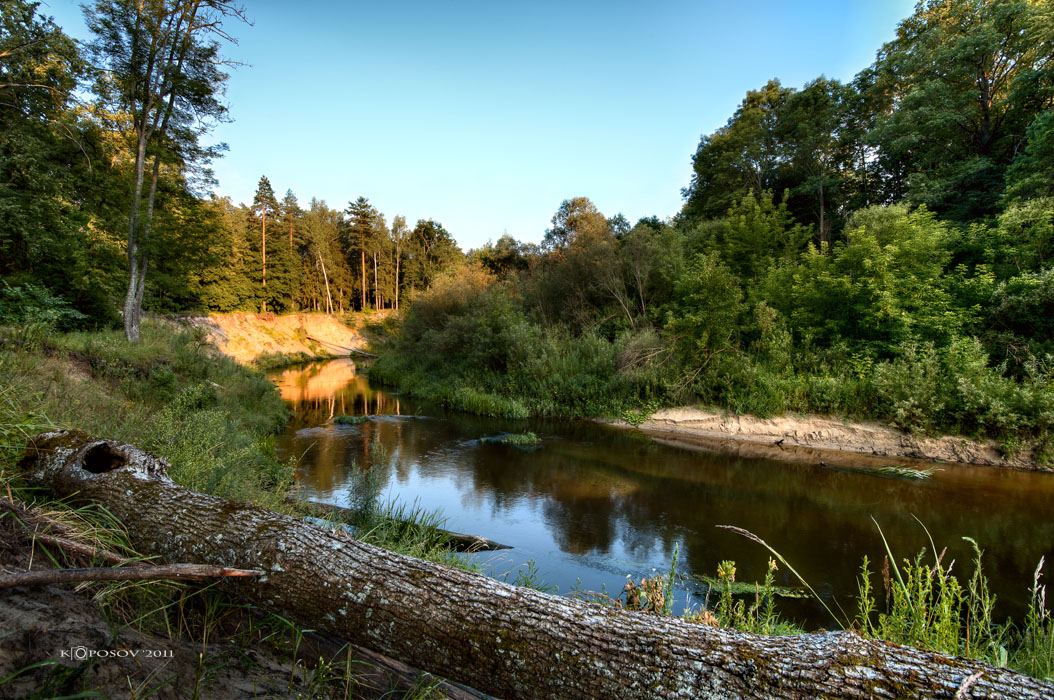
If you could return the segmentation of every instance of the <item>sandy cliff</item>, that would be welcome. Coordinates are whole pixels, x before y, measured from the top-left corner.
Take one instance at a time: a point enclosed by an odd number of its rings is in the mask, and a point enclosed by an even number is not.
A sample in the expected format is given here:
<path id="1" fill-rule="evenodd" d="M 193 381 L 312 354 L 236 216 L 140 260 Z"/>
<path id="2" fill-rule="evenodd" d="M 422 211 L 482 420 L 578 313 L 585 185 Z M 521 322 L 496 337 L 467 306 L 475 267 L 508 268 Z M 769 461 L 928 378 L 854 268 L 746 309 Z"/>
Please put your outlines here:
<path id="1" fill-rule="evenodd" d="M 363 350 L 367 343 L 359 328 L 350 327 L 333 316 L 322 314 L 295 314 L 285 315 L 240 313 L 236 314 L 211 314 L 207 316 L 185 317 L 182 321 L 196 327 L 205 328 L 212 342 L 224 353 L 243 363 L 248 363 L 265 354 L 282 353 L 290 356 L 301 353 L 313 356 L 339 356 L 352 354 L 350 350 Z"/>

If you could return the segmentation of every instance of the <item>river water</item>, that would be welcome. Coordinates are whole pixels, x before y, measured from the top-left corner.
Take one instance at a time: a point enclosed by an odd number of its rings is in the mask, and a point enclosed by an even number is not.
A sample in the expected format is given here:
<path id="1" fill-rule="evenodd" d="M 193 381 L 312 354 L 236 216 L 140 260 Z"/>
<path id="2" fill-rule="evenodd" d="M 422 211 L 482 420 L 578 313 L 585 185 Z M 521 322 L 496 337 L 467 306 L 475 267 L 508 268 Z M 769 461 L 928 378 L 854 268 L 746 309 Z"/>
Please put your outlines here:
<path id="1" fill-rule="evenodd" d="M 506 420 L 460 413 L 372 386 L 351 360 L 341 359 L 281 371 L 272 376 L 294 414 L 279 444 L 280 455 L 299 459 L 298 479 L 303 498 L 348 507 L 374 441 L 382 442 L 391 458 L 380 469 L 381 498 L 441 510 L 449 530 L 482 535 L 514 549 L 474 554 L 488 574 L 512 581 L 533 560 L 541 580 L 565 593 L 574 588 L 618 594 L 628 578 L 666 574 L 677 551 L 675 610 L 701 605 L 708 589 L 697 577 L 714 574 L 721 560 L 736 560 L 738 582 L 761 581 L 770 555 L 763 547 L 717 525 L 743 527 L 767 541 L 833 606 L 854 614 L 858 570 L 865 554 L 879 571 L 886 551 L 876 521 L 897 560 L 930 548 L 929 535 L 962 577 L 973 571 L 969 536 L 984 548 L 985 572 L 998 599 L 998 614 L 1021 618 L 1038 561 L 1046 556 L 1046 582 L 1054 565 L 1054 475 L 940 463 L 931 478 L 920 482 L 879 476 L 874 459 L 827 457 L 827 465 L 728 456 L 655 441 L 645 434 L 580 421 Z M 835 625 L 815 600 L 786 598 L 778 602 L 780 612 L 811 627 Z M 530 430 L 543 438 L 538 448 L 522 449 L 479 439 Z M 375 418 L 358 425 L 335 425 L 334 416 L 366 414 Z M 795 577 L 782 564 L 776 574 L 777 585 L 798 586 Z M 881 575 L 872 581 L 882 599 Z"/>

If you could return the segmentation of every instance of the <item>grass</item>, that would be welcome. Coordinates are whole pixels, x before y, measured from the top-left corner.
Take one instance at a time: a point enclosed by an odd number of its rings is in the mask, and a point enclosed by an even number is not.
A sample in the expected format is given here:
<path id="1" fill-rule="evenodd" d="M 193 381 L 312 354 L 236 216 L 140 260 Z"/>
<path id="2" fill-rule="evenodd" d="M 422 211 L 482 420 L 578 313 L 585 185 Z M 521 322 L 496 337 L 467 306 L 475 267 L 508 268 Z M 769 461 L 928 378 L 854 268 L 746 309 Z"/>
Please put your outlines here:
<path id="1" fill-rule="evenodd" d="M 1019 625 L 1010 620 L 1000 623 L 993 620 L 995 598 L 990 592 L 982 563 L 983 552 L 973 539 L 963 538 L 974 547 L 973 571 L 964 583 L 952 574 L 953 562 L 945 560 L 946 549 L 939 552 L 930 537 L 931 549 L 897 562 L 880 528 L 879 532 L 888 551 L 881 570 L 884 605 L 879 606 L 868 559 L 864 558 L 858 583 L 857 613 L 854 618 L 836 614 L 782 556 L 754 534 L 739 528 L 723 526 L 764 546 L 797 577 L 842 629 L 854 629 L 864 636 L 955 656 L 964 656 L 1046 680 L 1054 680 L 1054 617 L 1046 605 L 1045 586 L 1040 583 L 1044 562 L 1041 558 L 1033 577 L 1029 610 Z M 725 561 L 718 568 L 719 598 L 715 606 L 685 613 L 689 620 L 760 633 L 786 633 L 794 628 L 778 618 L 774 609 L 775 592 L 772 587 L 772 572 L 776 570 L 776 560 L 771 559 L 764 584 L 755 584 L 754 604 L 747 608 L 744 600 L 735 600 L 735 562 Z"/>
<path id="2" fill-rule="evenodd" d="M 655 400 L 642 400 L 634 395 L 637 390 L 624 376 L 614 374 L 614 346 L 597 339 L 580 347 L 566 341 L 549 339 L 539 356 L 527 359 L 524 366 L 496 372 L 465 362 L 426 368 L 418 361 L 420 351 L 392 348 L 371 364 L 369 374 L 371 381 L 397 388 L 401 392 L 421 397 L 467 413 L 517 419 L 539 416 L 572 418 L 615 417 L 627 416 L 639 423 L 660 406 Z"/>
<path id="3" fill-rule="evenodd" d="M 341 415 L 334 418 L 333 422 L 338 425 L 357 425 L 369 422 L 372 418 L 372 416 L 366 415 L 359 416 L 345 415 Z"/>
<path id="4" fill-rule="evenodd" d="M 346 512 L 331 512 L 330 519 L 335 523 L 343 523 L 353 527 L 359 540 L 405 555 L 468 570 L 478 570 L 478 564 L 455 553 L 449 545 L 449 536 L 442 531 L 446 519 L 438 511 L 426 509 L 417 502 L 410 504 L 391 500 L 381 501 L 381 492 L 387 475 L 393 471 L 392 456 L 378 438 L 371 443 L 363 463 L 351 466 L 350 473 L 352 484 L 349 489 L 350 505 Z"/>
<path id="5" fill-rule="evenodd" d="M 547 584 L 541 578 L 540 572 L 534 559 L 532 558 L 526 562 L 526 564 L 518 569 L 511 585 L 533 589 L 544 593 L 557 594 L 560 588 L 554 584 Z M 512 571 L 506 573 L 502 580 L 508 583 L 508 578 Z"/>
<path id="6" fill-rule="evenodd" d="M 801 633 L 801 628 L 781 618 L 776 609 L 776 592 L 774 584 L 774 574 L 778 567 L 776 561 L 770 558 L 763 583 L 748 585 L 745 597 L 738 597 L 735 577 L 736 567 L 734 561 L 725 561 L 718 565 L 717 575 L 719 595 L 713 613 L 713 621 L 722 626 L 757 634 L 775 635 Z M 687 619 L 706 619 L 700 610 L 686 612 Z M 746 604 L 752 599 L 750 606 Z"/>
<path id="7" fill-rule="evenodd" d="M 35 514 L 60 524 L 70 538 L 139 559 L 121 526 L 100 508 L 70 506 L 22 485 L 14 468 L 29 438 L 47 429 L 69 428 L 132 443 L 169 459 L 172 479 L 186 487 L 296 515 L 300 512 L 287 503 L 294 467 L 275 458 L 273 433 L 284 426 L 287 410 L 274 386 L 263 376 L 215 352 L 200 333 L 176 331 L 169 324 L 146 321 L 141 344 L 130 346 L 116 330 L 62 334 L 16 334 L 16 343 L 0 328 L 0 498 L 30 507 Z M 187 690 L 196 697 L 210 697 L 209 682 L 222 665 L 253 665 L 247 655 L 231 657 L 228 648 L 267 649 L 293 660 L 304 629 L 236 602 L 217 589 L 169 582 L 125 582 L 87 586 L 116 641 L 125 628 L 201 644 L 200 662 Z M 446 548 L 437 516 L 418 507 L 389 504 L 368 508 L 361 539 L 408 554 L 464 567 L 471 566 Z M 291 661 L 289 695 L 301 697 L 345 697 L 364 668 L 350 659 Z M 48 662 L 21 669 L 14 676 L 0 679 L 0 687 L 31 675 L 37 685 L 67 688 L 78 682 L 62 664 Z M 38 564 L 62 567 L 85 565 L 83 561 L 37 545 Z M 424 681 L 405 697 L 436 698 L 433 681 Z M 25 529 L 8 514 L 0 514 L 0 528 Z M 147 697 L 156 685 L 135 690 L 134 697 Z M 107 697 L 97 692 L 74 697 Z"/>
<path id="8" fill-rule="evenodd" d="M 255 502 L 279 509 L 293 476 L 293 465 L 280 462 L 274 455 L 272 435 L 285 425 L 287 410 L 274 386 L 265 377 L 212 350 L 201 332 L 178 332 L 163 323 L 144 323 L 141 344 L 128 344 L 118 330 L 49 335 L 38 348 L 0 350 L 0 394 L 9 398 L 6 410 L 17 419 L 46 416 L 50 425 L 132 443 L 169 460 L 171 477 L 185 487 L 245 502 Z M 24 445 L 25 434 L 9 438 Z"/>
<path id="9" fill-rule="evenodd" d="M 727 586 L 733 595 L 754 595 L 759 584 L 751 582 L 725 581 L 719 577 L 704 574 L 692 576 L 693 579 L 705 585 L 711 590 L 722 590 Z M 793 599 L 807 599 L 812 597 L 810 593 L 803 588 L 771 585 L 770 590 L 772 595 L 778 598 Z"/>
<path id="10" fill-rule="evenodd" d="M 523 433 L 508 433 L 497 436 L 488 436 L 480 438 L 479 442 L 485 444 L 499 444 L 517 447 L 530 447 L 540 445 L 542 441 L 538 435 L 532 432 L 528 431 Z"/>
<path id="11" fill-rule="evenodd" d="M 888 465 L 875 470 L 875 474 L 897 478 L 912 480 L 925 480 L 930 478 L 939 469 L 934 468 L 918 469 L 911 468 L 900 465 Z"/>

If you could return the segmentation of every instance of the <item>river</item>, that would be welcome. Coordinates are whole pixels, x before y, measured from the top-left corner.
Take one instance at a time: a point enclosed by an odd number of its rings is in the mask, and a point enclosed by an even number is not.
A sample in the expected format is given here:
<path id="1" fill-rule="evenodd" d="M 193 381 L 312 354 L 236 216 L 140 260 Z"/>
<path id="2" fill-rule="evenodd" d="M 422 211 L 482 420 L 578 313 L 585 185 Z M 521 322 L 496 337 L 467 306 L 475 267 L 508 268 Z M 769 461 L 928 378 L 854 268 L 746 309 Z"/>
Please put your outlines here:
<path id="1" fill-rule="evenodd" d="M 1021 618 L 1038 561 L 1046 556 L 1047 581 L 1054 561 L 1054 475 L 940 463 L 930 479 L 919 481 L 879 476 L 870 462 L 849 456 L 830 466 L 724 456 L 657 442 L 644 434 L 581 421 L 507 420 L 460 413 L 371 386 L 350 359 L 337 359 L 272 374 L 293 415 L 278 448 L 282 457 L 299 459 L 297 477 L 303 498 L 348 507 L 371 445 L 378 440 L 390 455 L 379 476 L 382 497 L 441 511 L 450 530 L 482 535 L 514 549 L 474 554 L 488 574 L 511 581 L 533 560 L 541 580 L 565 593 L 575 588 L 619 594 L 627 579 L 666 573 L 677 551 L 674 610 L 702 604 L 708 590 L 699 577 L 714 574 L 721 560 L 736 560 L 738 582 L 762 580 L 770 557 L 764 547 L 716 526 L 734 524 L 768 541 L 833 606 L 854 614 L 859 568 L 865 554 L 879 571 L 886 551 L 876 521 L 897 560 L 930 548 L 929 535 L 962 577 L 973 571 L 969 536 L 984 548 L 984 569 L 999 602 L 998 615 Z M 782 614 L 813 627 L 836 625 L 814 600 L 786 598 L 777 603 Z M 528 430 L 542 437 L 541 445 L 527 450 L 479 439 Z M 359 425 L 335 425 L 334 416 L 366 414 L 375 418 Z M 797 587 L 793 574 L 782 564 L 775 575 L 778 586 Z M 881 575 L 872 578 L 882 602 Z"/>

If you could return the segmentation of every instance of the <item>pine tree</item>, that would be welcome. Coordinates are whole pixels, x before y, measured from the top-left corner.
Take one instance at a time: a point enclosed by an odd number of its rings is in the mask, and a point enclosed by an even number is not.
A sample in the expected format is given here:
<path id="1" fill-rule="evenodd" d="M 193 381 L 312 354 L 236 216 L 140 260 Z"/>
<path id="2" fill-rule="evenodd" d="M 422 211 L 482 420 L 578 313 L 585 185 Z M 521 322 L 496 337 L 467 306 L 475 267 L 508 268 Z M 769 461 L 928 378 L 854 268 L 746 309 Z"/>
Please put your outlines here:
<path id="1" fill-rule="evenodd" d="M 295 246 L 294 239 L 304 213 L 299 206 L 296 196 L 291 189 L 288 189 L 281 203 L 281 210 L 283 229 L 288 230 L 288 246 L 291 254 L 294 250 Z"/>
<path id="2" fill-rule="evenodd" d="M 266 293 L 267 281 L 267 226 L 269 218 L 273 224 L 279 215 L 279 206 L 272 187 L 266 176 L 261 175 L 251 209 L 251 215 L 254 225 L 260 232 L 261 285 L 263 289 L 262 298 L 262 310 L 266 311 L 267 297 Z"/>
<path id="3" fill-rule="evenodd" d="M 350 261 L 358 252 L 360 273 L 360 309 L 366 309 L 367 284 L 366 279 L 366 253 L 373 230 L 374 220 L 378 213 L 365 197 L 360 196 L 353 202 L 349 202 L 349 206 L 345 211 L 345 224 L 342 230 L 342 242 L 345 254 Z"/>

